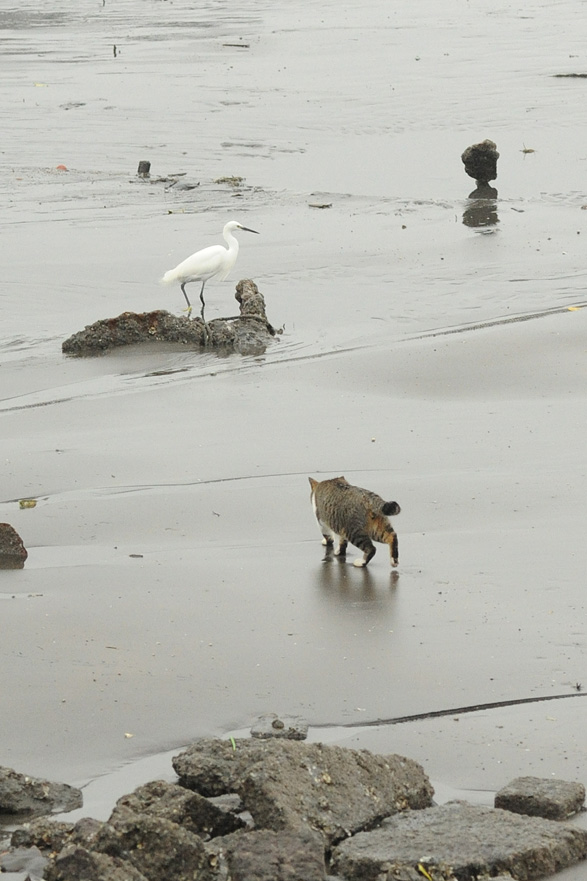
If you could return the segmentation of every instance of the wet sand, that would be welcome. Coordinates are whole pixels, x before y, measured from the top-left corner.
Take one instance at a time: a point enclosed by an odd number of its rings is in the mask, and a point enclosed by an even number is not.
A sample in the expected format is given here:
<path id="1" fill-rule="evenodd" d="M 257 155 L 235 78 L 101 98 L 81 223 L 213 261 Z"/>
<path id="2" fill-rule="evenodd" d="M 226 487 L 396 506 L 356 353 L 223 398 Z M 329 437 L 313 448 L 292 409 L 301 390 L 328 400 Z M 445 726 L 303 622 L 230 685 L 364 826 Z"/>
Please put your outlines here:
<path id="1" fill-rule="evenodd" d="M 581 736 L 587 711 L 584 619 L 585 375 L 584 147 L 577 122 L 584 110 L 582 81 L 551 76 L 578 69 L 576 3 L 530 6 L 523 15 L 449 3 L 447 8 L 376 5 L 367 23 L 358 6 L 249 7 L 249 12 L 214 3 L 198 16 L 186 4 L 130 1 L 82 16 L 65 2 L 44 18 L 27 5 L 0 17 L 8 74 L 0 84 L 6 135 L 2 157 L 3 324 L 0 343 L 2 495 L 0 518 L 16 527 L 30 552 L 24 571 L 0 573 L 2 609 L 2 765 L 86 787 L 86 813 L 97 813 L 135 782 L 170 772 L 167 754 L 198 736 L 239 731 L 264 712 L 299 714 L 310 720 L 312 738 L 410 755 L 423 763 L 440 793 L 487 800 L 513 776 L 532 774 L 587 780 L 587 755 Z M 235 281 L 251 276 L 265 296 L 269 320 L 285 332 L 263 357 L 229 357 L 152 347 L 81 360 L 61 356 L 61 341 L 88 323 L 127 310 L 182 309 L 181 291 L 158 287 L 157 278 L 191 251 L 219 241 L 223 223 L 234 217 L 262 234 L 244 238 L 232 282 L 210 283 L 207 318 L 230 313 Z M 307 477 L 341 475 L 399 502 L 400 567 L 393 574 L 382 546 L 366 572 L 324 556 L 309 500 Z M 471 189 L 459 159 L 463 148 L 486 136 L 496 141 L 501 154 L 491 226 L 469 226 Z M 374 727 L 362 723 L 500 702 L 575 694 L 568 698 Z M 156 179 L 181 172 L 199 187 L 184 191 Z M 140 159 L 152 161 L 152 181 L 139 181 L 134 173 Z M 239 188 L 214 181 L 229 174 L 246 178 Z M 23 496 L 38 499 L 35 509 L 19 510 Z"/>

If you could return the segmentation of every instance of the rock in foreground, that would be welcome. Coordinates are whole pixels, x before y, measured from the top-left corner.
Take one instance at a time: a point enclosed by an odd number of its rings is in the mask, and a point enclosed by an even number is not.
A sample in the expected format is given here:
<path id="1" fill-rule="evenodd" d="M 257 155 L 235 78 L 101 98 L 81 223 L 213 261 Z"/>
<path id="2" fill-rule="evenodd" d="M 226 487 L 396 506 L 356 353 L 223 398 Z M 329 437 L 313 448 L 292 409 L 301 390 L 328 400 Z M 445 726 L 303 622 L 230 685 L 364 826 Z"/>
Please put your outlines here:
<path id="1" fill-rule="evenodd" d="M 361 829 L 369 828 L 384 818 L 400 811 L 424 808 L 432 803 L 433 789 L 421 766 L 413 760 L 396 755 L 375 755 L 365 750 L 355 750 L 320 744 L 304 744 L 288 740 L 237 740 L 235 750 L 230 741 L 201 740 L 173 759 L 173 765 L 180 778 L 180 784 L 208 796 L 237 791 L 258 828 L 297 831 L 309 828 L 320 831 L 328 846 Z"/>
<path id="2" fill-rule="evenodd" d="M 201 739 L 172 760 L 180 782 L 153 781 L 120 798 L 107 822 L 85 818 L 71 824 L 34 820 L 12 834 L 12 848 L 0 861 L 11 867 L 45 864 L 45 881 L 328 881 L 335 874 L 338 881 L 466 881 L 484 878 L 524 881 L 544 877 L 587 858 L 587 831 L 571 825 L 458 802 L 432 807 L 432 786 L 418 763 L 397 755 L 374 755 L 368 751 L 272 738 L 219 740 Z"/>
<path id="3" fill-rule="evenodd" d="M 407 873 L 421 864 L 435 880 L 471 879 L 486 875 L 494 878 L 499 872 L 509 872 L 513 878 L 525 881 L 541 878 L 585 859 L 587 855 L 587 831 L 572 826 L 538 818 L 518 816 L 507 811 L 459 802 L 396 816 L 384 821 L 379 829 L 359 834 L 339 845 L 334 852 L 333 869 L 349 881 L 364 881 L 368 879 L 413 877 Z"/>
<path id="4" fill-rule="evenodd" d="M 146 313 L 125 312 L 115 318 L 100 320 L 73 335 L 62 343 L 62 353 L 77 356 L 97 355 L 117 347 L 156 342 L 170 343 L 190 346 L 194 348 L 213 348 L 245 354 L 259 354 L 265 351 L 276 333 L 266 317 L 264 298 L 252 280 L 242 280 L 237 284 L 235 297 L 240 306 L 240 316 L 215 319 L 205 324 L 199 316 L 189 320 L 188 316 L 177 317 L 164 310 L 158 310 Z"/>

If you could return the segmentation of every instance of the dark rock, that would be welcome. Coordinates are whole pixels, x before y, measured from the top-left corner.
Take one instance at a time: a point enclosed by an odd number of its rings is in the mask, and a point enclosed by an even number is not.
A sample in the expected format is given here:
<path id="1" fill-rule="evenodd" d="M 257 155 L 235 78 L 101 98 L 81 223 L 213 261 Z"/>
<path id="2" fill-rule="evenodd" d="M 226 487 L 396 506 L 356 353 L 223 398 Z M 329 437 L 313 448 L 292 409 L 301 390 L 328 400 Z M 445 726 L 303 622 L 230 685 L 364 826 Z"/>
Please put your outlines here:
<path id="1" fill-rule="evenodd" d="M 321 837 L 308 831 L 298 834 L 286 831 L 278 832 L 263 830 L 248 833 L 241 836 L 226 850 L 226 859 L 231 881 L 324 881 L 326 874 L 323 843 Z"/>
<path id="2" fill-rule="evenodd" d="M 60 852 L 53 863 L 46 869 L 44 877 L 47 881 L 147 881 L 144 875 L 126 860 L 91 851 L 80 845 L 69 845 Z"/>
<path id="3" fill-rule="evenodd" d="M 150 177 L 150 171 L 151 165 L 150 161 L 141 160 L 138 165 L 137 174 L 142 177 Z"/>
<path id="4" fill-rule="evenodd" d="M 0 864 L 2 873 L 15 872 L 24 872 L 36 877 L 42 877 L 44 870 L 48 863 L 48 860 L 35 845 L 32 847 L 22 847 L 16 848 L 8 853 L 0 854 Z"/>
<path id="5" fill-rule="evenodd" d="M 204 344 L 204 326 L 200 319 L 190 321 L 187 317 L 178 318 L 163 310 L 158 310 L 153 312 L 143 313 L 125 312 L 115 318 L 98 321 L 70 337 L 62 345 L 62 352 L 76 356 L 98 354 L 112 348 L 153 341 L 161 341 L 198 346 Z"/>
<path id="6" fill-rule="evenodd" d="M 20 537 L 14 528 L 9 523 L 0 523 L 0 569 L 22 569 L 28 556 L 28 553 Z"/>
<path id="7" fill-rule="evenodd" d="M 553 820 L 563 820 L 581 809 L 585 799 L 585 787 L 579 783 L 550 779 L 546 779 L 528 776 L 516 778 L 496 794 L 494 803 L 495 807 L 521 814 L 541 817 Z"/>
<path id="8" fill-rule="evenodd" d="M 350 881 L 365 881 L 378 878 L 409 878 L 408 870 L 413 871 L 420 862 L 434 879 L 461 879 L 510 872 L 513 877 L 527 881 L 548 875 L 584 859 L 587 855 L 587 831 L 568 825 L 537 818 L 523 817 L 501 810 L 458 802 L 424 810 L 405 813 L 385 820 L 379 828 L 369 832 L 362 832 L 337 846 L 333 856 L 333 869 Z"/>
<path id="9" fill-rule="evenodd" d="M 56 812 L 65 812 L 73 810 L 82 806 L 83 800 L 81 791 L 66 784 L 52 782 L 37 778 L 26 776 L 8 768 L 0 766 L 0 814 L 16 815 L 20 814 L 37 815 L 44 815 Z"/>
<path id="10" fill-rule="evenodd" d="M 399 811 L 428 807 L 432 802 L 433 789 L 421 766 L 412 760 L 397 755 L 377 756 L 365 750 L 357 751 L 339 747 L 272 739 L 267 741 L 237 740 L 235 750 L 230 741 L 200 740 L 172 760 L 182 785 L 206 795 L 235 791 L 239 793 L 257 828 L 299 830 L 308 826 L 321 831 L 328 845 L 359 830 L 370 827 L 383 818 Z"/>
<path id="11" fill-rule="evenodd" d="M 74 824 L 40 818 L 25 824 L 14 831 L 11 836 L 10 843 L 13 848 L 35 846 L 41 849 L 58 852 L 67 843 L 74 828 Z"/>
<path id="12" fill-rule="evenodd" d="M 100 830 L 94 840 L 93 849 L 112 857 L 128 861 L 150 881 L 211 881 L 216 874 L 202 840 L 177 824 L 165 819 L 149 815 L 138 815 L 128 809 L 118 808 Z"/>
<path id="13" fill-rule="evenodd" d="M 79 844 L 83 847 L 91 847 L 97 834 L 104 824 L 104 822 L 91 817 L 86 817 L 80 819 L 74 826 L 71 835 L 69 843 Z"/>
<path id="14" fill-rule="evenodd" d="M 308 732 L 308 723 L 299 717 L 285 715 L 279 717 L 275 714 L 268 714 L 260 717 L 251 729 L 251 736 L 254 738 L 264 739 L 271 738 L 284 738 L 294 740 L 306 740 Z"/>
<path id="15" fill-rule="evenodd" d="M 73 335 L 63 342 L 62 351 L 66 354 L 78 356 L 96 355 L 117 347 L 145 343 L 161 342 L 227 351 L 243 354 L 257 354 L 265 350 L 277 333 L 266 318 L 264 298 L 252 280 L 242 280 L 237 284 L 235 297 L 240 305 L 240 316 L 215 319 L 205 324 L 201 318 L 177 317 L 164 310 L 141 313 L 125 312 L 115 318 L 100 320 Z"/>
<path id="16" fill-rule="evenodd" d="M 224 835 L 246 826 L 245 822 L 228 808 L 221 803 L 216 804 L 208 799 L 181 786 L 163 781 L 153 781 L 135 790 L 132 794 L 124 796 L 118 800 L 113 816 L 121 809 L 129 809 L 138 814 L 146 814 L 168 820 L 182 826 L 192 833 L 205 837 Z M 238 810 L 242 810 L 240 798 L 236 795 Z"/>
<path id="17" fill-rule="evenodd" d="M 497 177 L 497 162 L 499 155 L 495 143 L 490 140 L 486 140 L 480 143 L 475 144 L 467 148 L 463 153 L 461 159 L 464 164 L 466 173 L 473 178 L 479 183 L 487 183 Z"/>

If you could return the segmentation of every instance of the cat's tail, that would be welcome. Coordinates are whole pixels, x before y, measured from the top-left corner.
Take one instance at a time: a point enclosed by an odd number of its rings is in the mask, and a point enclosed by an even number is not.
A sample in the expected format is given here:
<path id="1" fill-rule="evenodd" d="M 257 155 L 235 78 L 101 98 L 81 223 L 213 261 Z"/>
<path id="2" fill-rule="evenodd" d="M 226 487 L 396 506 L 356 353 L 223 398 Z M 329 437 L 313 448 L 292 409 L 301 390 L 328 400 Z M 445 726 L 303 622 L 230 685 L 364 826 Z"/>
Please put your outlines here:
<path id="1" fill-rule="evenodd" d="M 387 516 L 400 514 L 401 510 L 400 505 L 394 501 L 389 502 L 385 502 L 381 510 L 383 514 Z"/>

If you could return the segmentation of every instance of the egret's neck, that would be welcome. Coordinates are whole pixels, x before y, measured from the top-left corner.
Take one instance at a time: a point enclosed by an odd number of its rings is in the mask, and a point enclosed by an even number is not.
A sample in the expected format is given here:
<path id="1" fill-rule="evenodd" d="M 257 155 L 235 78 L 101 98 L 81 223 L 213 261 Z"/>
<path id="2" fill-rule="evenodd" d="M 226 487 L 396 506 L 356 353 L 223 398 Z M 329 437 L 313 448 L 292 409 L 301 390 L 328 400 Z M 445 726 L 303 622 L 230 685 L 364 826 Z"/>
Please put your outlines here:
<path id="1" fill-rule="evenodd" d="M 237 254 L 239 249 L 239 242 L 229 229 L 223 232 L 223 236 L 228 246 L 229 253 Z"/>

